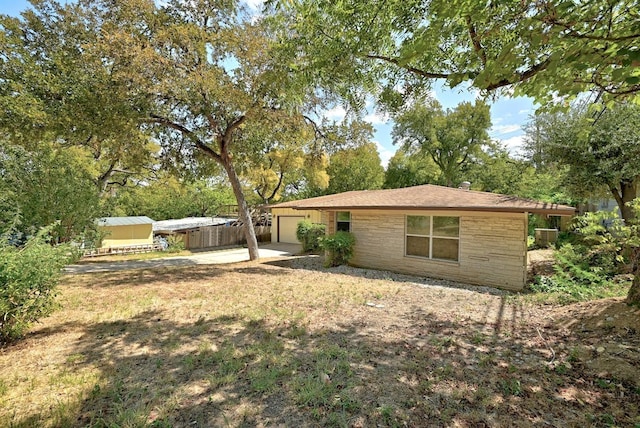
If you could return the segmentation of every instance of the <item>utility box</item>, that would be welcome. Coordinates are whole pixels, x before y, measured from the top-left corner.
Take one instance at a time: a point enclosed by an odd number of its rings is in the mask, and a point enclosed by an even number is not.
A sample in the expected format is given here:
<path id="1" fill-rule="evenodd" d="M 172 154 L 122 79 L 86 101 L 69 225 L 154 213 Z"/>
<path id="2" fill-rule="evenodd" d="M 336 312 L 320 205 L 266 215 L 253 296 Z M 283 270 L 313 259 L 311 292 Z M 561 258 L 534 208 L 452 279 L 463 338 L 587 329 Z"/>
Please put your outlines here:
<path id="1" fill-rule="evenodd" d="M 558 229 L 553 229 L 535 228 L 535 242 L 536 246 L 541 247 L 549 247 L 557 241 L 558 237 Z"/>

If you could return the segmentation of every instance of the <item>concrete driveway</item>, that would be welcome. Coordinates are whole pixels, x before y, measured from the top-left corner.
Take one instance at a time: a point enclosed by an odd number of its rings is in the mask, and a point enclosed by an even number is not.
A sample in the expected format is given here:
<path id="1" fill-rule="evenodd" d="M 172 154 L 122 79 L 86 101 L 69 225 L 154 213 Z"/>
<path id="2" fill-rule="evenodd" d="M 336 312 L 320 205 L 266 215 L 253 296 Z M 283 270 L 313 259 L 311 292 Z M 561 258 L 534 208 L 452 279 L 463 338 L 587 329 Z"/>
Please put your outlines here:
<path id="1" fill-rule="evenodd" d="M 180 256 L 134 261 L 112 261 L 101 263 L 78 264 L 70 265 L 64 268 L 64 273 L 90 273 L 115 271 L 137 269 L 149 269 L 178 266 L 188 266 L 206 264 L 221 264 L 241 262 L 249 260 L 248 250 L 245 248 L 231 249 L 201 252 L 186 256 Z M 259 251 L 260 258 L 275 258 L 290 257 L 299 254 L 302 249 L 300 245 L 294 244 L 271 243 L 260 246 Z"/>

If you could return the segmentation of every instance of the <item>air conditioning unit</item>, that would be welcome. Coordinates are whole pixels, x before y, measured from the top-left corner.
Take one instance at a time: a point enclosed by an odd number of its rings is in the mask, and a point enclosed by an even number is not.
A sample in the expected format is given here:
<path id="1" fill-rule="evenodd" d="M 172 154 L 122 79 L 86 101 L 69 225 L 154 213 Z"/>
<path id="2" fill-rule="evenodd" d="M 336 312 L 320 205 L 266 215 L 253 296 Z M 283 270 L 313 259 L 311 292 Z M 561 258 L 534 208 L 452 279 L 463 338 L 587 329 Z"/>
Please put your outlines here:
<path id="1" fill-rule="evenodd" d="M 547 247 L 553 244 L 557 241 L 558 237 L 558 229 L 551 229 L 535 228 L 535 242 L 536 246 L 541 247 Z"/>

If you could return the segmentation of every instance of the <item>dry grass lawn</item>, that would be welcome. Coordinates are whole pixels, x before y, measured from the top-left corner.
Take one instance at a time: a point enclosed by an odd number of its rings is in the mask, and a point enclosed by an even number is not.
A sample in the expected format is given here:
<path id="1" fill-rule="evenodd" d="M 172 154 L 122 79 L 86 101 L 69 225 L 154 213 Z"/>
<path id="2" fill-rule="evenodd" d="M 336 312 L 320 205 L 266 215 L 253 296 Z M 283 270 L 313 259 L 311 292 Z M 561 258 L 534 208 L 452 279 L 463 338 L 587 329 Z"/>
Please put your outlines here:
<path id="1" fill-rule="evenodd" d="M 441 286 L 435 281 L 349 268 L 324 269 L 316 257 L 287 260 L 66 276 L 60 289 L 61 309 L 35 327 L 26 339 L 0 350 L 0 426 L 25 427 L 90 427 L 391 426 L 557 426 L 640 426 L 640 314 L 616 298 L 562 307 L 533 305 L 503 293 Z"/>

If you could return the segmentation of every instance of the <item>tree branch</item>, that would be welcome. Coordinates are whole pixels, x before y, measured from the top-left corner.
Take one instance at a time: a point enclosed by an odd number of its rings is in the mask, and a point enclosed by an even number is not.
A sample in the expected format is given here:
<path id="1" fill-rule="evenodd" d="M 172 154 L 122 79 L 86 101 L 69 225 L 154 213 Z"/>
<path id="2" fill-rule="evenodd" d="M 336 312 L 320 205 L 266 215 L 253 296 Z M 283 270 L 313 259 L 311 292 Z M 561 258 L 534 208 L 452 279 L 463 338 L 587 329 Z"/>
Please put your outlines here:
<path id="1" fill-rule="evenodd" d="M 489 85 L 483 89 L 490 91 L 506 86 L 519 82 L 523 82 L 527 80 L 548 67 L 550 63 L 550 59 L 548 57 L 546 60 L 530 67 L 529 69 L 524 71 L 520 73 L 514 73 L 515 79 L 503 79 L 495 83 Z"/>
<path id="2" fill-rule="evenodd" d="M 226 127 L 224 134 L 221 136 L 220 143 L 220 147 L 221 151 L 220 156 L 224 156 L 227 151 L 228 147 L 231 143 L 234 131 L 239 127 L 246 121 L 247 117 L 246 115 L 242 115 Z"/>
<path id="3" fill-rule="evenodd" d="M 322 138 L 326 138 L 326 136 L 322 131 L 315 121 L 308 116 L 306 115 L 302 115 L 303 118 L 312 125 L 313 128 L 316 135 Z"/>
<path id="4" fill-rule="evenodd" d="M 472 42 L 475 51 L 480 57 L 482 63 L 485 68 L 487 61 L 486 53 L 480 42 L 480 39 L 473 24 L 470 16 L 466 16 L 466 22 L 468 29 L 470 38 Z"/>
<path id="5" fill-rule="evenodd" d="M 547 58 L 546 60 L 532 66 L 528 69 L 519 73 L 514 73 L 513 78 L 508 79 L 506 78 L 490 84 L 483 88 L 479 88 L 490 91 L 516 83 L 525 81 L 532 77 L 539 72 L 547 68 L 551 61 Z M 369 54 L 371 55 L 366 55 L 367 58 L 380 60 L 394 64 L 414 74 L 427 78 L 436 78 L 448 79 L 455 73 L 438 73 L 425 71 L 417 68 L 405 65 L 402 65 L 398 59 L 379 55 Z M 472 73 L 477 75 L 477 72 Z"/>
<path id="6" fill-rule="evenodd" d="M 439 78 L 446 79 L 450 77 L 451 73 L 437 73 L 429 72 L 413 67 L 405 65 L 402 65 L 398 59 L 380 55 L 371 54 L 367 54 L 365 58 L 381 60 L 386 62 L 391 63 L 405 69 L 408 71 L 426 78 Z"/>
<path id="7" fill-rule="evenodd" d="M 176 123 L 167 118 L 155 114 L 151 114 L 149 118 L 145 121 L 165 126 L 178 131 L 192 141 L 197 148 L 217 161 L 222 162 L 221 155 L 216 152 L 210 147 L 198 138 L 198 137 L 194 132 L 182 125 Z"/>

